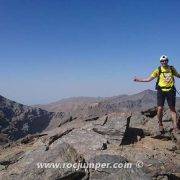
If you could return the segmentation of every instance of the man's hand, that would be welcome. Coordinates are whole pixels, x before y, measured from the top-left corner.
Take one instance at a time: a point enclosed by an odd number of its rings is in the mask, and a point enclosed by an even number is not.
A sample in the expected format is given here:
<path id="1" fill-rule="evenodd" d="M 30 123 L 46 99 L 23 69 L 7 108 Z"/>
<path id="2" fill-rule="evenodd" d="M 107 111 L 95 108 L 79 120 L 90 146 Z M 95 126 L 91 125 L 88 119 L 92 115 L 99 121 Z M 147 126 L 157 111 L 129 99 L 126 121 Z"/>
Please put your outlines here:
<path id="1" fill-rule="evenodd" d="M 135 77 L 134 80 L 136 82 L 141 82 L 141 80 L 139 78 Z"/>
<path id="2" fill-rule="evenodd" d="M 176 77 L 180 78 L 180 73 L 178 73 Z"/>

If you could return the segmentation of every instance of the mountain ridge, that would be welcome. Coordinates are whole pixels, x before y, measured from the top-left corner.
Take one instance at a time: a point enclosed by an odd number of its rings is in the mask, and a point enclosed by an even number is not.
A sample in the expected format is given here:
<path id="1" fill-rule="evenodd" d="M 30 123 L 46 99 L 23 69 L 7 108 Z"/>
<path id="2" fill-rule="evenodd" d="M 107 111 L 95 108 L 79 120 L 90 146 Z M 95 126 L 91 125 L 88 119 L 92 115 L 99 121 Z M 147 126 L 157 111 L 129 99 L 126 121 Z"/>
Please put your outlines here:
<path id="1" fill-rule="evenodd" d="M 66 108 L 64 109 L 63 105 L 64 106 L 65 106 L 69 104 L 71 106 L 86 105 L 84 104 L 90 105 L 92 103 L 97 103 L 102 101 L 102 102 L 104 101 L 109 102 L 107 101 L 121 100 L 121 101 L 127 98 L 132 98 L 134 96 L 138 96 L 151 94 L 151 93 L 153 94 L 157 93 L 155 91 L 148 89 L 143 91 L 142 91 L 138 93 L 130 95 L 125 94 L 119 95 L 108 97 L 87 97 L 83 96 L 77 97 L 64 98 L 60 100 L 53 102 L 45 104 L 40 104 L 34 105 L 31 107 L 36 107 L 44 109 L 48 111 L 54 111 L 52 112 L 62 111 L 66 111 Z M 72 108 L 67 108 L 67 109 L 71 109 Z"/>

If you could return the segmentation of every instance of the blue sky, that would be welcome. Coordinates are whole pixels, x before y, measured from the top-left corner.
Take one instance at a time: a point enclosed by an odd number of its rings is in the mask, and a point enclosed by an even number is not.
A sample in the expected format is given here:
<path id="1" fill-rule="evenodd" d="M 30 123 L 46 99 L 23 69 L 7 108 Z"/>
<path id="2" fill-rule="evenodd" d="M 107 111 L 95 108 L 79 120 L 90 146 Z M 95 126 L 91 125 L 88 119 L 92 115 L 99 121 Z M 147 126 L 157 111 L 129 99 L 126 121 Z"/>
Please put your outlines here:
<path id="1" fill-rule="evenodd" d="M 133 76 L 147 77 L 151 73 L 153 69 L 159 66 L 159 57 L 163 54 L 167 54 L 170 59 L 170 63 L 180 71 L 180 53 L 179 49 L 180 45 L 180 0 L 141 0 L 137 1 L 129 0 L 50 0 L 0 0 L 0 94 L 10 99 L 26 104 L 46 103 L 58 100 L 62 98 L 76 96 L 111 96 L 121 94 L 132 94 L 148 88 L 154 89 L 155 81 L 147 84 L 138 84 L 133 82 Z M 178 78 L 176 81 L 177 86 L 180 90 L 180 82 Z"/>

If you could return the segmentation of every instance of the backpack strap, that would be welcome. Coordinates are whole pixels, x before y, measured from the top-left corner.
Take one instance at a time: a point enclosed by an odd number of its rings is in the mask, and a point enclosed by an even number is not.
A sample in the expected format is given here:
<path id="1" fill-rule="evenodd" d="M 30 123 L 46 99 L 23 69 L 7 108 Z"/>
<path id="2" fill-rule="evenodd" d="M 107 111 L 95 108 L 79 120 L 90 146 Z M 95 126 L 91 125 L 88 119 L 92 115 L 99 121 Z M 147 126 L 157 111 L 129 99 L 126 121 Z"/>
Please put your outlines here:
<path id="1" fill-rule="evenodd" d="M 174 76 L 175 73 L 175 68 L 172 66 L 170 66 L 171 71 Z"/>
<path id="2" fill-rule="evenodd" d="M 160 89 L 159 88 L 158 83 L 159 85 L 160 75 L 162 71 L 161 70 L 161 66 L 159 66 L 158 69 L 158 77 L 156 83 L 156 90 Z"/>
<path id="3" fill-rule="evenodd" d="M 173 81 L 175 82 L 174 76 L 175 72 L 175 68 L 172 66 L 170 66 L 171 71 L 173 76 Z"/>

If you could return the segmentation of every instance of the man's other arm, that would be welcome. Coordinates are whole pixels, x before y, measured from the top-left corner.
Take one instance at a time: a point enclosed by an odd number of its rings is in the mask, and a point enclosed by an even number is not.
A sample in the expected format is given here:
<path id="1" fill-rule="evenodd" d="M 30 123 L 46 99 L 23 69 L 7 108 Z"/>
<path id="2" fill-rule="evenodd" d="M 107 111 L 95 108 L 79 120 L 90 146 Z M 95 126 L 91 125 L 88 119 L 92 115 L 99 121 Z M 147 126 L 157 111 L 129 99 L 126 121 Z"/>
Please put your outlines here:
<path id="1" fill-rule="evenodd" d="M 178 72 L 174 67 L 174 76 L 175 76 L 179 78 L 180 78 L 180 73 L 178 73 Z"/>
<path id="2" fill-rule="evenodd" d="M 150 76 L 147 78 L 136 78 L 135 76 L 134 81 L 137 82 L 149 82 L 153 80 L 154 79 L 156 78 L 154 77 Z"/>

